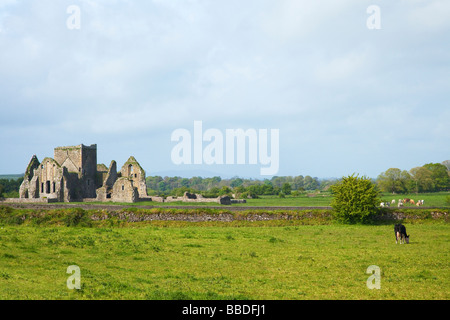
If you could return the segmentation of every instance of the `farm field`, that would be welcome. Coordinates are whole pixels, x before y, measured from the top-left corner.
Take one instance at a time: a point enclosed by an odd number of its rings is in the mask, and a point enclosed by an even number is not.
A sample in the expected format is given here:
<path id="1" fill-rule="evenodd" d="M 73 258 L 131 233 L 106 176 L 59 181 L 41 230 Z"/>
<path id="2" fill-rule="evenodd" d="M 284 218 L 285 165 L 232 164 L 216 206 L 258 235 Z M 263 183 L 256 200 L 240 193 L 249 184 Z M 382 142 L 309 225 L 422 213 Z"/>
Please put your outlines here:
<path id="1" fill-rule="evenodd" d="M 446 200 L 450 195 L 450 192 L 436 192 L 436 193 L 402 194 L 394 194 L 394 195 L 387 193 L 383 193 L 381 199 L 385 202 L 392 202 L 390 201 L 395 200 L 394 206 L 397 206 L 399 199 L 404 199 L 406 198 L 416 200 L 414 201 L 420 200 L 424 200 L 424 207 L 430 206 L 439 207 L 449 207 L 450 205 Z M 413 207 L 415 205 L 410 204 L 405 205 Z"/>
<path id="2" fill-rule="evenodd" d="M 17 226 L 3 225 L 0 229 L 0 299 L 226 299 L 264 299 L 287 300 L 312 299 L 450 299 L 450 227 L 442 222 L 406 224 L 411 240 L 410 245 L 396 245 L 392 225 L 342 225 L 338 224 L 297 226 L 288 224 L 280 227 L 267 227 L 256 223 L 239 227 L 226 223 L 200 226 L 195 223 L 131 223 L 124 227 L 91 227 Z M 69 290 L 66 285 L 68 275 L 65 270 L 71 265 L 79 265 L 81 273 L 81 290 Z M 381 289 L 369 290 L 366 285 L 369 274 L 364 273 L 371 264 L 381 268 Z"/>
<path id="3" fill-rule="evenodd" d="M 321 193 L 317 194 L 303 195 L 299 197 L 287 196 L 284 198 L 280 198 L 276 196 L 263 196 L 259 199 L 248 199 L 246 204 L 233 204 L 233 206 L 330 206 L 332 198 L 331 193 Z M 439 207 L 450 206 L 450 204 L 446 202 L 446 197 L 450 196 L 450 192 L 439 192 L 435 193 L 409 194 L 397 194 L 393 195 L 388 193 L 383 193 L 380 198 L 384 202 L 386 202 L 395 199 L 397 205 L 399 199 L 407 198 L 416 200 L 423 199 L 426 206 L 434 206 Z M 414 205 L 407 204 L 407 207 Z"/>
<path id="4" fill-rule="evenodd" d="M 277 196 L 261 196 L 257 199 L 246 199 L 246 203 L 240 204 L 232 204 L 232 206 L 240 206 L 244 207 L 259 206 L 263 207 L 280 206 L 296 206 L 303 207 L 316 206 L 321 207 L 330 206 L 332 198 L 331 193 L 320 193 L 316 194 L 313 194 L 297 196 L 286 196 L 284 199 Z M 381 202 L 390 202 L 394 199 L 396 202 L 394 206 L 397 206 L 398 199 L 408 198 L 418 200 L 424 200 L 424 207 L 449 207 L 450 204 L 446 202 L 446 198 L 450 196 L 450 192 L 438 192 L 436 193 L 408 194 L 397 194 L 393 195 L 388 193 L 383 193 L 381 196 Z M 128 203 L 116 203 L 121 205 L 150 206 L 152 205 L 157 206 L 208 206 L 215 205 L 214 203 L 180 202 L 170 202 L 164 203 L 144 201 L 146 202 Z M 413 204 L 406 204 L 405 207 L 415 207 Z M 113 204 L 115 203 L 108 202 L 104 204 Z M 99 202 L 90 202 L 94 204 Z"/>

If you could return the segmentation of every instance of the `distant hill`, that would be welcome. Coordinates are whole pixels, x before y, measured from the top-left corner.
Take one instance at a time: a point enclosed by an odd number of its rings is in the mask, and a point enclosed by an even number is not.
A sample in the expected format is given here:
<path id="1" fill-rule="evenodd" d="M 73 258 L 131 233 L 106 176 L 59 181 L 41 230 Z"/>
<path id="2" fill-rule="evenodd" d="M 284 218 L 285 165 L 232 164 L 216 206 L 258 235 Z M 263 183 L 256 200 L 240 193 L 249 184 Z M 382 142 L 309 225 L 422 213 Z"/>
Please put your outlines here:
<path id="1" fill-rule="evenodd" d="M 0 179 L 18 179 L 23 177 L 25 175 L 23 174 L 0 174 Z"/>

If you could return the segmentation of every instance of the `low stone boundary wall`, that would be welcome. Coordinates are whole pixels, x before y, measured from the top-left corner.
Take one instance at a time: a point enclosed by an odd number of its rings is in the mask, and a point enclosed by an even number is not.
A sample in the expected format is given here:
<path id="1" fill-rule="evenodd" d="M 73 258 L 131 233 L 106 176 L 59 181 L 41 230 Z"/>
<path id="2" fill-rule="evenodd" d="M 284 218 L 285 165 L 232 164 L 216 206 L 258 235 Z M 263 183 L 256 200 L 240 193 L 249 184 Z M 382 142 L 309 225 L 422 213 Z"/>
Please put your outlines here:
<path id="1" fill-rule="evenodd" d="M 129 206 L 85 203 L 86 204 L 46 203 L 44 198 L 41 203 L 32 202 L 32 203 L 15 202 L 8 203 L 0 202 L 0 208 L 23 209 L 33 210 L 45 215 L 48 210 L 72 209 L 77 208 L 84 209 L 91 219 L 97 221 L 115 218 L 131 222 L 148 221 L 190 221 L 194 222 L 209 221 L 228 221 L 241 220 L 254 221 L 277 220 L 299 220 L 308 219 L 333 220 L 333 210 L 329 207 L 249 207 L 241 206 L 235 207 L 229 206 L 225 207 L 221 206 Z M 374 222 L 388 223 L 405 220 L 437 220 L 448 222 L 450 208 L 445 207 L 441 208 L 397 209 L 385 209 L 373 218 Z"/>
<path id="2" fill-rule="evenodd" d="M 55 198 L 6 198 L 4 199 L 0 199 L 0 206 L 1 204 L 18 203 L 43 203 L 43 204 L 50 203 L 55 203 L 59 201 Z"/>

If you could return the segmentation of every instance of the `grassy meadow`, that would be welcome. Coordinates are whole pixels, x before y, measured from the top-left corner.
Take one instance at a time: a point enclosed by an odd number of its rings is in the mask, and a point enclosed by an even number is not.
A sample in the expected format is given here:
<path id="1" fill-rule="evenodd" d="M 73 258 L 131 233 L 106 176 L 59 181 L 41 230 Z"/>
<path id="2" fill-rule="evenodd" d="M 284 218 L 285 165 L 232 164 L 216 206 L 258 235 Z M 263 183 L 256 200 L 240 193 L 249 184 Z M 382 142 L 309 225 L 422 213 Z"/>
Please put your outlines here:
<path id="1" fill-rule="evenodd" d="M 272 195 L 263 195 L 256 199 L 246 199 L 246 203 L 238 204 L 232 204 L 232 206 L 246 207 L 259 206 L 265 207 L 276 206 L 288 206 L 323 207 L 331 205 L 332 196 L 330 192 L 324 192 L 318 193 L 303 194 L 299 196 L 295 196 L 289 195 L 282 198 Z M 396 194 L 382 193 L 380 198 L 382 202 L 390 202 L 395 199 L 394 207 L 396 207 L 399 199 L 407 198 L 417 200 L 424 200 L 424 206 L 429 207 L 450 207 L 450 203 L 447 202 L 447 197 L 450 196 L 450 192 L 438 192 L 434 193 L 408 194 Z M 131 203 L 119 203 L 107 202 L 103 203 L 99 202 L 89 202 L 95 204 L 115 204 L 131 206 L 205 206 L 219 205 L 214 203 L 200 202 L 180 202 L 182 201 L 160 203 L 160 202 L 143 201 L 130 204 Z M 405 207 L 415 207 L 413 204 L 406 204 Z M 81 201 L 79 204 L 83 204 Z"/>
<path id="2" fill-rule="evenodd" d="M 392 225 L 343 225 L 332 223 L 324 225 L 296 225 L 287 220 L 284 226 L 272 226 L 256 222 L 250 224 L 169 222 L 152 221 L 109 227 L 105 225 L 86 227 L 16 225 L 1 225 L 0 230 L 0 299 L 241 299 L 279 299 L 286 300 L 309 299 L 450 299 L 450 228 L 445 222 L 423 222 L 406 224 L 411 240 L 410 245 L 396 245 Z M 81 290 L 68 290 L 66 283 L 69 276 L 66 271 L 70 265 L 79 265 L 81 273 Z M 369 276 L 366 271 L 371 264 L 381 268 L 381 289 L 368 290 L 366 283 Z"/>
<path id="3" fill-rule="evenodd" d="M 369 225 L 342 225 L 320 214 L 320 209 L 309 219 L 256 221 L 237 220 L 230 222 L 206 221 L 201 222 L 165 221 L 128 222 L 114 218 L 92 222 L 88 213 L 79 218 L 75 209 L 33 211 L 29 209 L 0 209 L 0 299 L 102 299 L 201 300 L 228 299 L 251 300 L 265 299 L 286 300 L 321 299 L 439 299 L 446 300 L 450 298 L 450 230 L 445 214 L 438 220 L 431 218 L 433 210 L 401 210 L 406 214 L 418 215 L 404 221 L 411 238 L 410 245 L 395 244 L 393 223 Z M 282 198 L 270 196 L 247 200 L 248 211 L 234 215 L 244 215 L 254 211 L 250 206 L 328 206 L 331 200 L 329 193 Z M 425 206 L 446 207 L 448 193 L 413 195 L 395 195 L 383 194 L 382 201 L 402 198 L 425 199 Z M 147 212 L 135 207 L 144 204 L 156 205 L 149 212 L 166 212 L 173 214 L 190 211 L 198 215 L 211 209 L 162 209 L 159 202 L 126 204 L 135 208 L 129 210 L 138 215 Z M 67 268 L 72 265 L 79 266 L 81 273 L 81 290 L 67 289 Z M 381 268 L 381 289 L 368 289 L 366 283 L 369 276 L 366 271 L 371 264 Z"/>

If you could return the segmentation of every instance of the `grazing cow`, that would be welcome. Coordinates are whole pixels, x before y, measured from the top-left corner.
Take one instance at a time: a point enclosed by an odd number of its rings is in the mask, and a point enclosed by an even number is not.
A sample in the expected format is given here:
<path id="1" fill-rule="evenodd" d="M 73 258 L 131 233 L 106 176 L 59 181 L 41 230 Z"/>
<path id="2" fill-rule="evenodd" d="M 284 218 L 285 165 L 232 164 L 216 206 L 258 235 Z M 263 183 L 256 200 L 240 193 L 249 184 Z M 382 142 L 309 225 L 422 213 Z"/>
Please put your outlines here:
<path id="1" fill-rule="evenodd" d="M 417 206 L 422 206 L 423 205 L 423 201 L 425 200 L 418 200 L 416 203 Z"/>
<path id="2" fill-rule="evenodd" d="M 391 204 L 396 204 L 394 203 L 396 202 L 394 198 L 391 202 Z"/>
<path id="3" fill-rule="evenodd" d="M 410 199 L 410 203 L 413 205 L 415 205 L 415 203 L 413 199 Z"/>
<path id="4" fill-rule="evenodd" d="M 385 207 L 384 202 L 381 202 L 380 205 L 380 207 Z"/>
<path id="5" fill-rule="evenodd" d="M 405 243 L 409 244 L 409 239 L 410 235 L 407 235 L 405 226 L 401 224 L 395 224 L 394 229 L 396 241 L 396 245 L 399 241 L 401 243 L 399 244 Z"/>
<path id="6" fill-rule="evenodd" d="M 399 207 L 403 206 L 403 202 L 399 202 L 398 204 L 398 208 Z"/>
<path id="7" fill-rule="evenodd" d="M 409 198 L 405 198 L 404 200 L 403 198 L 403 203 L 405 204 L 409 202 L 411 200 Z"/>

